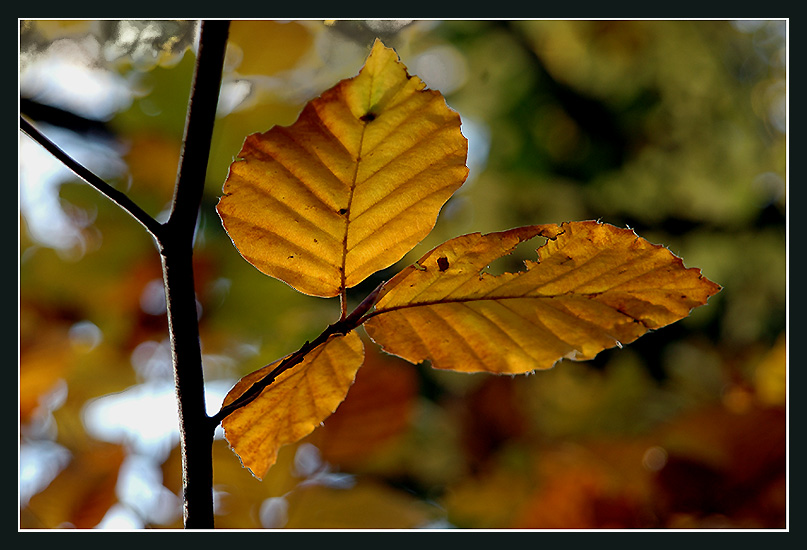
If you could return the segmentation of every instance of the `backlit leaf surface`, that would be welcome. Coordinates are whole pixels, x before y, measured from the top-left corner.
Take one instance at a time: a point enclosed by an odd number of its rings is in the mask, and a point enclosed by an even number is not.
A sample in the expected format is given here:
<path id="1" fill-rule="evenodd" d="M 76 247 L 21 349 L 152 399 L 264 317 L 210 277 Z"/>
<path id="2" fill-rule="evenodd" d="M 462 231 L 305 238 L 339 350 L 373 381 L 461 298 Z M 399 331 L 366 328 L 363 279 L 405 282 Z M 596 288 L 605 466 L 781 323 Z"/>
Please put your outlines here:
<path id="1" fill-rule="evenodd" d="M 706 304 L 707 299 L 721 288 L 702 276 L 699 269 L 684 267 L 681 259 L 662 246 L 649 243 L 631 231 L 593 221 L 530 226 L 485 235 L 474 233 L 446 241 L 389 281 L 376 306 L 375 315 L 364 324 L 370 336 L 387 351 L 415 363 L 428 359 L 435 368 L 470 372 L 523 373 L 552 367 L 559 359 L 588 360 L 604 349 L 632 342 L 650 329 L 656 329 L 686 317 L 694 307 Z M 481 272 L 495 259 L 511 253 L 516 244 L 540 236 L 550 238 L 539 250 L 539 262 L 527 261 L 525 271 L 497 276 Z"/>
<path id="2" fill-rule="evenodd" d="M 419 78 L 409 75 L 394 51 L 377 40 L 363 68 L 356 77 L 342 81 L 306 105 L 296 122 L 288 127 L 275 126 L 267 132 L 248 136 L 223 186 L 224 195 L 216 207 L 226 230 L 243 257 L 260 270 L 309 295 L 332 297 L 399 260 L 430 232 L 443 205 L 467 178 L 467 140 L 461 135 L 459 114 L 449 109 L 439 91 L 428 90 Z"/>
<path id="3" fill-rule="evenodd" d="M 284 372 L 255 399 L 231 414 L 222 423 L 226 438 L 232 448 L 239 456 L 244 466 L 260 479 L 276 461 L 278 451 L 281 446 L 298 441 L 310 433 L 333 412 L 344 399 L 364 358 L 363 342 L 354 331 L 344 335 L 333 336 L 308 354 L 302 363 Z M 281 361 L 277 361 L 244 377 L 233 387 L 224 400 L 224 405 L 231 403 L 241 395 L 251 386 L 271 372 Z"/>

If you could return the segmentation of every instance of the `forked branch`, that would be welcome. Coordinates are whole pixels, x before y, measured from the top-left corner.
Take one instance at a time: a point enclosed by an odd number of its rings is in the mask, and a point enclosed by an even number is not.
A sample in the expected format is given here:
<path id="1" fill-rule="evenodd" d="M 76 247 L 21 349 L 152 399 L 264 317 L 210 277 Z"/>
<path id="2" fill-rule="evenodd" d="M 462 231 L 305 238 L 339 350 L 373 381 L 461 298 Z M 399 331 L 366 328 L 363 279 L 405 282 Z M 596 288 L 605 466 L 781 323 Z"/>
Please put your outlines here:
<path id="1" fill-rule="evenodd" d="M 21 129 L 77 175 L 136 219 L 154 238 L 159 248 L 162 261 L 175 380 L 179 409 L 183 470 L 184 519 L 186 528 L 213 528 L 212 453 L 213 432 L 205 408 L 205 398 L 192 262 L 194 233 L 204 187 L 229 30 L 229 21 L 202 21 L 196 67 L 186 119 L 185 133 L 171 214 L 166 224 L 161 224 L 145 212 L 126 195 L 113 187 L 64 152 L 22 116 L 20 122 Z"/>

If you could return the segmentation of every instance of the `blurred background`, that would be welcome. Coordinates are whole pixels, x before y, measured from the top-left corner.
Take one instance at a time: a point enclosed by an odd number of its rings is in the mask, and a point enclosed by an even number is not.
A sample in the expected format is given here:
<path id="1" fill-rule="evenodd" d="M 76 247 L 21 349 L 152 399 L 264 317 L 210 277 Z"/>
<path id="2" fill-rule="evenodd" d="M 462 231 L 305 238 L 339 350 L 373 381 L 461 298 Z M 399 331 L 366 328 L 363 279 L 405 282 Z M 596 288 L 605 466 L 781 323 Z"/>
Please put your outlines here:
<path id="1" fill-rule="evenodd" d="M 195 247 L 197 294 L 209 410 L 217 411 L 226 392 L 240 377 L 296 349 L 339 317 L 338 300 L 313 299 L 261 274 L 237 254 L 214 212 L 227 171 L 247 134 L 294 122 L 304 103 L 360 69 L 376 36 L 398 51 L 403 63 L 460 112 L 469 146 L 469 179 L 444 208 L 433 233 L 402 261 L 350 291 L 354 302 L 438 243 L 465 233 L 502 230 L 522 225 L 591 219 L 633 228 L 651 242 L 663 244 L 724 289 L 690 317 L 586 363 L 563 361 L 548 371 L 517 377 L 441 372 L 383 355 L 367 342 L 367 362 L 339 410 L 301 443 L 285 447 L 264 481 L 254 479 L 219 435 L 214 445 L 215 520 L 218 528 L 472 528 L 483 529 L 784 528 L 787 524 L 787 236 L 786 217 L 787 21 L 306 20 L 232 22 L 218 118 Z M 19 526 L 24 529 L 79 528 L 117 529 L 182 527 L 177 421 L 159 256 L 143 228 L 19 133 Z M 20 21 L 20 110 L 57 144 L 161 220 L 172 197 L 194 63 L 198 23 L 189 21 Z"/>

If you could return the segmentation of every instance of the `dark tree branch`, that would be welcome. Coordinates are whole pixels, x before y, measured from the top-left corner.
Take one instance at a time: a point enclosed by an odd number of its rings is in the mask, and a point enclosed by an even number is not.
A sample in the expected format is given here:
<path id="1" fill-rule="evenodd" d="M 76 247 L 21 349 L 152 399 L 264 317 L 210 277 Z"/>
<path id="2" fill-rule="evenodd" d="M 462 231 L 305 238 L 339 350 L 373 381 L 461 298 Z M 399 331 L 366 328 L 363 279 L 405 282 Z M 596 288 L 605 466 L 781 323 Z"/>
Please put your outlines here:
<path id="1" fill-rule="evenodd" d="M 76 161 L 43 134 L 30 122 L 25 118 L 20 116 L 20 129 L 50 153 L 83 180 L 96 189 L 120 207 L 141 224 L 157 241 L 162 231 L 162 227 L 157 221 L 144 211 L 125 194 L 111 186 L 87 168 Z"/>
<path id="2" fill-rule="evenodd" d="M 171 214 L 159 241 L 162 260 L 174 373 L 179 412 L 183 475 L 184 524 L 186 528 L 214 528 L 212 482 L 212 447 L 214 430 L 206 413 L 204 381 L 193 272 L 193 241 L 205 180 L 219 94 L 229 28 L 229 21 L 202 21 L 198 55 L 187 116 L 182 151 Z"/>
<path id="3" fill-rule="evenodd" d="M 229 21 L 202 21 L 196 66 L 189 104 L 182 150 L 171 214 L 166 224 L 160 224 L 123 193 L 115 189 L 64 152 L 21 115 L 20 128 L 81 178 L 119 206 L 143 225 L 156 241 L 161 255 L 177 398 L 179 411 L 183 474 L 184 521 L 186 528 L 214 528 L 212 480 L 212 445 L 215 426 L 206 413 L 204 383 L 193 271 L 193 240 L 205 182 L 229 30 Z"/>
<path id="4" fill-rule="evenodd" d="M 194 79 L 189 105 L 177 179 L 170 217 L 167 224 L 173 230 L 194 232 L 203 193 L 221 83 L 221 79 L 230 21 L 214 20 L 202 22 L 197 68 Z"/>
<path id="5" fill-rule="evenodd" d="M 44 123 L 66 129 L 84 136 L 94 136 L 107 139 L 114 139 L 115 134 L 108 126 L 105 121 L 91 119 L 58 107 L 42 103 L 34 99 L 26 97 L 20 97 L 20 112 L 32 121 Z"/>

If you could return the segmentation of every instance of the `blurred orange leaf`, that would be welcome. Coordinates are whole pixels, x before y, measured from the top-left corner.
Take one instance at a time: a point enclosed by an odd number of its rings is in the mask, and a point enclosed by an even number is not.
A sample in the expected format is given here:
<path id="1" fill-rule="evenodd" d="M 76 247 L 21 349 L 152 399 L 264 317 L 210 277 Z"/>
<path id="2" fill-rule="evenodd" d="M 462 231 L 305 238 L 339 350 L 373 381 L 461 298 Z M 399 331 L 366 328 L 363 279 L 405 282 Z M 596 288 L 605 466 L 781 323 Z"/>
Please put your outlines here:
<path id="1" fill-rule="evenodd" d="M 377 41 L 358 76 L 344 80 L 307 104 L 295 124 L 248 136 L 236 161 L 232 163 L 217 209 L 227 232 L 244 258 L 264 273 L 279 279 L 306 294 L 330 298 L 399 260 L 430 232 L 443 205 L 467 178 L 467 140 L 461 135 L 459 114 L 449 109 L 439 91 L 428 90 L 419 78 L 409 75 L 393 50 Z"/>
<path id="2" fill-rule="evenodd" d="M 66 339 L 60 339 L 54 342 L 48 342 L 29 349 L 21 350 L 19 372 L 19 410 L 21 424 L 28 422 L 41 403 L 42 397 L 52 390 L 64 376 L 67 369 L 69 350 Z"/>
<path id="3" fill-rule="evenodd" d="M 684 267 L 681 259 L 662 246 L 650 244 L 632 231 L 593 221 L 523 227 L 485 235 L 475 233 L 452 239 L 432 250 L 386 283 L 373 316 L 364 323 L 369 335 L 387 351 L 415 363 L 429 359 L 435 368 L 469 372 L 480 371 L 515 374 L 550 368 L 560 359 L 588 360 L 604 349 L 632 342 L 641 335 L 686 317 L 694 307 L 702 305 L 721 288 L 702 276 L 699 269 Z M 527 261 L 525 271 L 497 276 L 482 272 L 492 261 L 512 252 L 516 245 L 540 235 L 550 240 L 538 250 L 539 262 Z"/>
<path id="4" fill-rule="evenodd" d="M 263 77 L 274 74 L 280 71 L 292 69 L 298 60 L 312 46 L 313 38 L 309 31 L 300 23 L 291 21 L 236 20 L 231 23 L 227 49 L 237 50 L 239 57 L 236 69 L 240 75 L 257 75 Z M 273 55 L 266 55 L 266 51 L 271 51 Z"/>
<path id="5" fill-rule="evenodd" d="M 126 158 L 133 181 L 139 188 L 148 187 L 152 188 L 158 192 L 164 192 L 166 196 L 170 196 L 176 177 L 176 170 L 180 157 L 181 144 L 174 140 L 155 132 L 144 133 L 133 136 Z"/>
<path id="6" fill-rule="evenodd" d="M 363 344 L 360 337 L 353 331 L 346 335 L 333 336 L 308 354 L 301 364 L 284 372 L 254 400 L 229 415 L 222 423 L 227 441 L 240 458 L 244 466 L 250 469 L 257 478 L 261 479 L 275 462 L 281 446 L 298 441 L 310 433 L 330 415 L 344 399 L 364 358 Z M 270 373 L 279 364 L 279 360 L 242 378 L 230 391 L 223 402 L 225 406 L 233 402 L 250 387 Z"/>
<path id="7" fill-rule="evenodd" d="M 754 375 L 754 382 L 758 399 L 766 405 L 783 405 L 787 398 L 787 335 L 784 333 L 779 336 L 775 345 L 765 356 L 756 368 Z"/>
<path id="8" fill-rule="evenodd" d="M 568 444 L 543 451 L 535 473 L 538 480 L 533 492 L 510 524 L 512 528 L 525 529 L 624 529 L 644 527 L 655 527 L 649 477 L 648 472 L 642 468 L 642 451 L 648 447 L 640 441 L 625 441 L 614 439 L 595 444 L 583 445 Z"/>
<path id="9" fill-rule="evenodd" d="M 46 489 L 31 498 L 28 507 L 39 524 L 22 525 L 23 528 L 72 528 L 87 529 L 95 527 L 103 518 L 111 506 L 117 501 L 116 488 L 119 470 L 125 456 L 124 450 L 120 445 L 99 444 L 75 454 L 72 461 L 51 483 Z"/>
<path id="10" fill-rule="evenodd" d="M 365 460 L 405 431 L 410 425 L 415 407 L 418 389 L 417 371 L 400 359 L 383 354 L 374 346 L 366 349 L 365 361 L 347 397 L 336 412 L 327 419 L 322 428 L 315 433 L 312 441 L 320 450 L 327 461 L 342 465 L 354 464 Z"/>
<path id="11" fill-rule="evenodd" d="M 441 512 L 438 507 L 418 499 L 411 495 L 374 482 L 361 482 L 348 489 L 338 489 L 315 485 L 300 487 L 288 496 L 288 517 L 283 527 L 290 529 L 411 529 L 423 527 L 439 518 Z"/>

